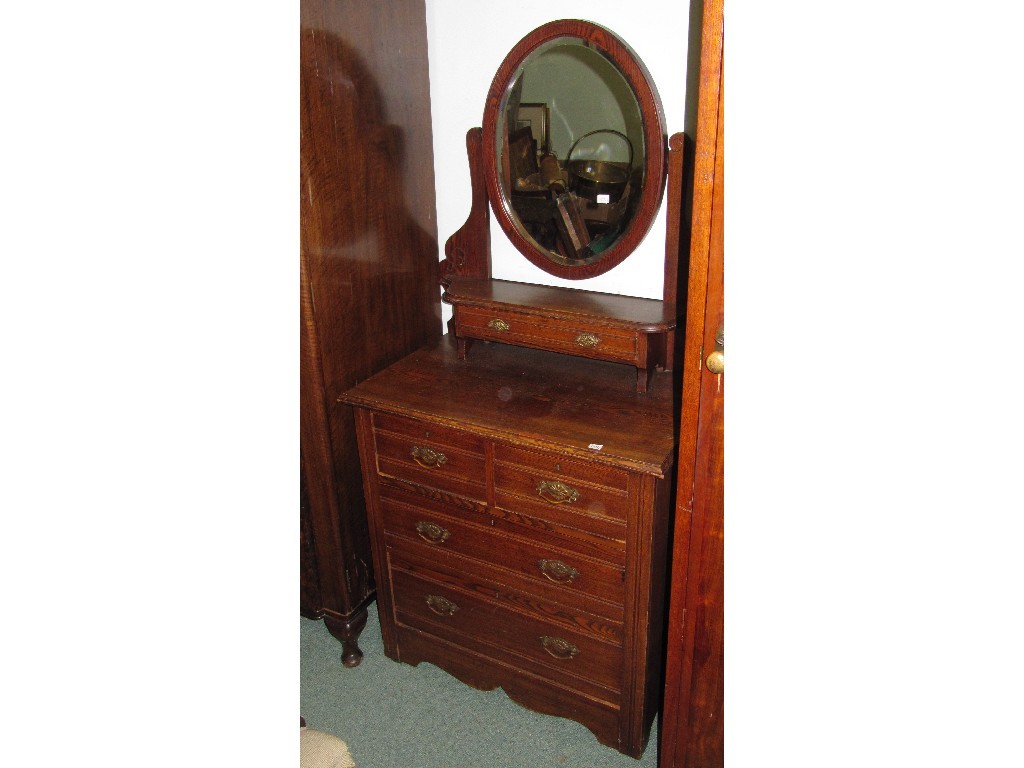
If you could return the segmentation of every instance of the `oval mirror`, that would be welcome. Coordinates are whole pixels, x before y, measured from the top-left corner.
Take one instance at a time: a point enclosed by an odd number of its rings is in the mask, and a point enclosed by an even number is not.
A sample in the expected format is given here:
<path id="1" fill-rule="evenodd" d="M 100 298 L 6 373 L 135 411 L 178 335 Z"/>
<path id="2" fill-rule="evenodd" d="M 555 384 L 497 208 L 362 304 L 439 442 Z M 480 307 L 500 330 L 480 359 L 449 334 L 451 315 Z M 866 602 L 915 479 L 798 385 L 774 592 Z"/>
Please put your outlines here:
<path id="1" fill-rule="evenodd" d="M 662 106 L 652 81 L 641 61 L 624 42 L 602 26 L 581 20 L 559 20 L 535 29 L 515 46 L 500 66 L 489 90 L 483 118 L 483 169 L 491 206 L 502 229 L 522 254 L 547 273 L 570 279 L 588 278 L 604 273 L 623 261 L 645 237 L 659 208 L 665 179 L 665 136 Z"/>

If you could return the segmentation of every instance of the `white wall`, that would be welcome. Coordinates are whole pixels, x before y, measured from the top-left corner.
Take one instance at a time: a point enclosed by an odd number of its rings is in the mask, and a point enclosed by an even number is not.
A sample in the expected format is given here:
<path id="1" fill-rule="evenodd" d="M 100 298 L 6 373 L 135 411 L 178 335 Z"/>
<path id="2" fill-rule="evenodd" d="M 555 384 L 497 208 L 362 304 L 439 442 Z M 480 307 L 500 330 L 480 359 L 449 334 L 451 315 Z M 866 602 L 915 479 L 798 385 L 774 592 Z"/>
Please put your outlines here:
<path id="1" fill-rule="evenodd" d="M 481 3 L 477 0 L 426 0 L 428 46 L 438 233 L 442 257 L 444 242 L 464 224 L 470 209 L 470 184 L 464 136 L 470 128 L 481 126 L 485 99 L 494 75 L 507 53 L 529 32 L 547 22 L 563 18 L 580 18 L 606 26 L 628 44 L 645 64 L 660 95 L 664 110 L 666 136 L 684 129 L 689 2 L 654 0 L 562 0 L 558 2 L 525 0 L 518 3 Z M 495 278 L 569 287 L 661 299 L 663 288 L 665 221 L 663 205 L 644 241 L 626 261 L 603 275 L 576 282 L 553 277 L 533 265 L 513 247 L 491 215 L 492 274 Z M 451 307 L 444 305 L 444 322 L 451 318 Z"/>

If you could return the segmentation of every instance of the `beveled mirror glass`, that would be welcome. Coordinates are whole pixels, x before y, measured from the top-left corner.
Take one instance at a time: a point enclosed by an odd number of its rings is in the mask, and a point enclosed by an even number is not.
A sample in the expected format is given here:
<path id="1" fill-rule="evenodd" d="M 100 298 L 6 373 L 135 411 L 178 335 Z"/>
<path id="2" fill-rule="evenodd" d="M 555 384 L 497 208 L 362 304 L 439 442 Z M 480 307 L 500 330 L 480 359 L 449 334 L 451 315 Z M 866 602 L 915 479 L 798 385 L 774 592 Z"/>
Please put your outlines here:
<path id="1" fill-rule="evenodd" d="M 618 264 L 632 252 L 650 229 L 664 189 L 665 137 L 661 104 L 648 72 L 633 51 L 609 30 L 584 20 L 562 20 L 543 25 L 520 41 L 504 60 L 491 85 L 483 119 L 484 172 L 491 204 L 499 224 L 519 251 L 542 270 L 564 278 L 579 279 L 600 275 Z"/>

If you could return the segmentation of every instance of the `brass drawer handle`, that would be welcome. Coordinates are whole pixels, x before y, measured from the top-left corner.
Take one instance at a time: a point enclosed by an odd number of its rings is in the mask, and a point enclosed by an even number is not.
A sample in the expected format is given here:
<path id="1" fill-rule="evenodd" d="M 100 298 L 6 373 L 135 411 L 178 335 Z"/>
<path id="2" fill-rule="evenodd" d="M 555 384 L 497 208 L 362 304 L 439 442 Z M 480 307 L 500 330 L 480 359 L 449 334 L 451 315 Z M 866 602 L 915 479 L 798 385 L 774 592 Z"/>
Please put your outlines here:
<path id="1" fill-rule="evenodd" d="M 547 652 L 553 657 L 557 659 L 564 660 L 572 659 L 580 652 L 578 647 L 571 643 L 559 637 L 541 636 L 540 641 Z"/>
<path id="2" fill-rule="evenodd" d="M 490 329 L 501 332 L 506 332 L 510 330 L 511 326 L 503 320 L 499 318 L 496 318 L 489 321 L 487 325 Z"/>
<path id="3" fill-rule="evenodd" d="M 563 584 L 570 583 L 579 576 L 579 571 L 559 560 L 552 560 L 542 559 L 538 561 L 538 566 L 541 572 L 550 580 L 554 582 Z"/>
<path id="4" fill-rule="evenodd" d="M 441 526 L 435 523 L 427 521 L 418 521 L 415 526 L 417 532 L 422 539 L 431 543 L 439 544 L 444 542 L 451 536 L 450 532 Z"/>
<path id="5" fill-rule="evenodd" d="M 451 616 L 460 609 L 455 603 L 441 596 L 435 595 L 427 595 L 426 600 L 429 609 L 437 615 L 447 616 Z"/>
<path id="6" fill-rule="evenodd" d="M 431 468 L 439 467 L 447 461 L 447 457 L 442 453 L 426 447 L 413 446 L 411 450 L 411 455 L 418 464 L 424 467 Z"/>
<path id="7" fill-rule="evenodd" d="M 578 492 L 571 487 L 559 481 L 541 481 L 536 488 L 537 494 L 550 503 L 559 503 L 574 502 L 578 500 L 579 496 Z"/>
<path id="8" fill-rule="evenodd" d="M 585 348 L 596 348 L 600 343 L 600 338 L 594 334 L 585 332 L 578 335 L 575 340 L 576 345 Z"/>

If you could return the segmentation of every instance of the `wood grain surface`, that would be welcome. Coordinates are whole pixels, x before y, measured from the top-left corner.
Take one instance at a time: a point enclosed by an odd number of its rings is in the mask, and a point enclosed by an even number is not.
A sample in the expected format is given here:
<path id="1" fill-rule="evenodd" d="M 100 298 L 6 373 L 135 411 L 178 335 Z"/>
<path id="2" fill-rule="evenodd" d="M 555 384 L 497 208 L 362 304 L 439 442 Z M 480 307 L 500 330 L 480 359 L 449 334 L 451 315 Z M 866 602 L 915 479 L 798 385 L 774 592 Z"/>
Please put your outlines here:
<path id="1" fill-rule="evenodd" d="M 671 386 L 655 386 L 646 395 L 635 392 L 633 372 L 624 366 L 500 344 L 480 343 L 471 362 L 461 361 L 447 336 L 435 345 L 418 350 L 383 373 L 367 379 L 346 393 L 342 399 L 347 403 L 449 424 L 470 425 L 479 432 L 527 445 L 556 448 L 565 453 L 600 463 L 618 464 L 661 477 L 672 462 L 675 443 Z"/>

